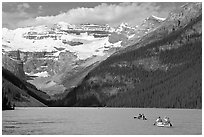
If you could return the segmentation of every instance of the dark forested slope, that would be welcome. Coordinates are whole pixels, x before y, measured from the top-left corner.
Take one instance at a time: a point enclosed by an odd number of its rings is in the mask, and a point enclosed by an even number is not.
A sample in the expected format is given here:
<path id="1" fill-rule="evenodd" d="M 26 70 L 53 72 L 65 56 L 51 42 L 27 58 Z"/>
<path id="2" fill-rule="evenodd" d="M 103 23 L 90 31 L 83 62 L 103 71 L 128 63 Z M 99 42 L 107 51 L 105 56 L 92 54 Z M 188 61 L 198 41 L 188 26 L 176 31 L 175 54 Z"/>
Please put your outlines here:
<path id="1" fill-rule="evenodd" d="M 3 109 L 7 109 L 10 106 L 15 104 L 15 106 L 37 106 L 44 106 L 49 105 L 49 102 L 50 98 L 47 94 L 43 92 L 38 90 L 36 87 L 29 83 L 21 79 L 16 76 L 11 72 L 3 67 L 2 68 L 2 107 Z"/>
<path id="2" fill-rule="evenodd" d="M 124 107 L 153 107 L 176 108 L 202 108 L 202 3 L 189 3 L 171 12 L 166 20 L 156 29 L 141 38 L 139 42 L 123 50 L 119 51 L 104 61 L 87 75 L 79 86 L 73 89 L 63 100 L 59 101 L 59 104 L 65 106 L 101 106 Z"/>

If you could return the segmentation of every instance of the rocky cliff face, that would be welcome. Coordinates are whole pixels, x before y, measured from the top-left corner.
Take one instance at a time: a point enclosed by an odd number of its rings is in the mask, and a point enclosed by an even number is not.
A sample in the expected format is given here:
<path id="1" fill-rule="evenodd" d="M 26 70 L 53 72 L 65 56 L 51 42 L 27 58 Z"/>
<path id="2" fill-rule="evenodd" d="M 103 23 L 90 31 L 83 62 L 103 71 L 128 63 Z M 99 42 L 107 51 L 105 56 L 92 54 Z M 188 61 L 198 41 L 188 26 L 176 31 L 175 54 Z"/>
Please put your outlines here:
<path id="1" fill-rule="evenodd" d="M 16 76 L 20 78 L 25 80 L 26 79 L 25 74 L 23 67 L 23 61 L 18 57 L 17 56 L 19 56 L 19 54 L 15 56 L 17 57 L 15 58 L 17 59 L 14 59 L 10 57 L 6 54 L 3 54 L 2 57 L 2 67 L 3 67 L 8 70 L 15 74 Z M 18 53 L 17 51 L 16 53 Z"/>
<path id="2" fill-rule="evenodd" d="M 165 20 L 164 18 L 160 18 L 152 15 L 143 21 L 143 23 L 138 26 L 133 27 L 129 27 L 129 26 L 124 24 L 119 26 L 117 31 L 111 34 L 109 38 L 109 42 L 114 43 L 119 42 L 117 41 L 122 41 L 122 47 L 126 47 L 136 43 L 140 38 L 150 32 L 155 29 Z"/>
<path id="3" fill-rule="evenodd" d="M 87 75 L 80 85 L 72 90 L 63 100 L 63 105 L 88 106 L 96 105 L 100 106 L 131 107 L 155 107 L 188 108 L 202 108 L 202 94 L 202 48 L 202 3 L 189 3 L 171 12 L 166 20 L 165 20 L 154 30 L 141 37 L 139 41 L 134 44 L 129 46 L 126 48 L 115 53 L 100 64 Z"/>
<path id="4" fill-rule="evenodd" d="M 96 62 L 108 56 L 113 53 L 117 47 L 121 47 L 120 43 L 113 44 L 108 42 L 109 33 L 111 33 L 111 28 L 107 25 L 86 24 L 78 25 L 80 26 L 63 23 L 58 24 L 54 25 L 54 27 L 50 29 L 45 26 L 41 26 L 26 28 L 19 28 L 15 30 L 9 30 L 4 28 L 3 33 L 2 44 L 4 53 L 8 54 L 12 58 L 16 58 L 16 49 L 20 49 L 20 57 L 23 62 L 18 61 L 19 64 L 18 67 L 10 62 L 13 62 L 6 58 L 3 59 L 3 63 L 6 68 L 11 71 L 15 73 L 20 77 L 24 77 L 22 70 L 24 70 L 29 79 L 28 80 L 38 88 L 47 91 L 52 94 L 64 92 L 65 88 L 71 88 L 69 87 L 75 85 L 78 83 L 72 84 L 67 84 L 66 80 L 71 78 L 78 73 L 81 73 L 88 69 L 85 68 L 90 66 Z M 22 63 L 24 68 L 22 69 Z M 48 91 L 52 90 L 52 92 Z"/>

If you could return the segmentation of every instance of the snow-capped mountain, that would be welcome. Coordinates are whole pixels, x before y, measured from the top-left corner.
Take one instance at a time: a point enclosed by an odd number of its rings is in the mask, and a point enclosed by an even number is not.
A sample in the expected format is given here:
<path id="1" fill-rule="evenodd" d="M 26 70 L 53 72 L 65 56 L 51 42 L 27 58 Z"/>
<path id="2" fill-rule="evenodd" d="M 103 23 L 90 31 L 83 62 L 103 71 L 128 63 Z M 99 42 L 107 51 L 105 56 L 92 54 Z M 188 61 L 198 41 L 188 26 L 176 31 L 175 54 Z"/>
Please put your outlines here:
<path id="1" fill-rule="evenodd" d="M 143 36 L 147 34 L 157 28 L 165 19 L 166 18 L 163 18 L 157 17 L 153 15 L 147 18 L 139 25 L 133 26 L 135 27 L 131 27 L 126 23 L 121 23 L 110 36 L 109 38 L 109 42 L 114 43 L 120 41 L 122 41 L 122 47 L 126 47 L 131 45 L 135 43 Z"/>
<path id="2" fill-rule="evenodd" d="M 119 34 L 124 33 L 128 35 L 132 32 L 135 31 L 136 27 L 132 27 L 129 25 L 127 24 L 129 23 L 125 23 L 123 22 L 117 27 L 116 27 L 114 32 L 118 33 Z"/>
<path id="3" fill-rule="evenodd" d="M 131 45 L 135 43 L 141 39 L 141 38 L 149 33 L 154 30 L 166 20 L 167 19 L 163 18 L 157 17 L 153 15 L 149 17 L 144 20 L 140 25 L 136 26 L 135 27 L 133 31 L 128 35 L 128 41 L 123 42 L 122 46 L 125 46 L 126 47 Z"/>
<path id="4" fill-rule="evenodd" d="M 7 51 L 18 50 L 26 52 L 59 52 L 58 48 L 63 49 L 63 53 L 65 51 L 69 51 L 74 53 L 77 55 L 79 59 L 85 59 L 92 56 L 93 55 L 104 55 L 103 51 L 105 50 L 109 47 L 113 47 L 114 45 L 108 42 L 108 38 L 109 32 L 105 31 L 108 30 L 109 26 L 104 26 L 85 25 L 81 25 L 81 27 L 73 25 L 68 24 L 63 22 L 59 22 L 59 23 L 54 25 L 51 29 L 49 29 L 45 26 L 32 27 L 26 28 L 19 28 L 15 30 L 9 30 L 5 28 L 3 28 L 3 36 L 2 40 L 3 50 Z M 96 33 L 91 31 L 101 31 L 102 34 L 102 29 L 104 34 L 101 36 L 96 37 L 97 34 L 100 35 L 100 32 Z M 56 55 L 58 54 L 53 54 Z"/>
<path id="5" fill-rule="evenodd" d="M 137 32 L 141 33 L 140 31 L 142 31 L 142 33 L 147 33 L 150 31 L 153 31 L 151 30 L 156 29 L 156 27 L 160 25 L 165 19 L 166 18 L 163 18 L 157 17 L 153 15 L 144 20 L 142 24 L 138 27 L 137 28 Z"/>
<path id="6" fill-rule="evenodd" d="M 38 77 L 30 81 L 33 85 L 34 84 L 37 88 L 42 89 L 52 95 L 58 92 L 62 92 L 66 89 L 75 86 L 85 77 L 87 73 L 95 67 L 99 63 L 104 60 L 116 51 L 123 46 L 122 44 L 133 38 L 137 35 L 138 27 L 131 27 L 126 23 L 121 23 L 118 27 L 114 28 L 110 27 L 107 23 L 106 25 L 90 24 L 89 23 L 85 24 L 76 25 L 63 22 L 59 22 L 50 27 L 43 25 L 34 27 L 20 28 L 14 30 L 10 30 L 6 28 L 2 28 L 2 51 L 12 58 L 15 57 L 15 52 L 19 49 L 22 62 L 23 60 L 24 70 L 26 75 Z"/>
<path id="7" fill-rule="evenodd" d="M 74 25 L 63 22 L 58 22 L 60 23 L 55 24 L 50 28 L 44 25 L 35 27 L 19 28 L 14 30 L 10 30 L 6 28 L 2 28 L 2 51 L 12 58 L 15 58 L 15 53 L 18 49 L 20 52 L 21 58 L 24 64 L 24 68 L 25 74 L 33 76 L 38 77 L 38 79 L 30 82 L 35 85 L 40 89 L 51 88 L 56 87 L 58 92 L 59 88 L 64 91 L 65 87 L 61 83 L 68 77 L 73 74 L 80 72 L 87 67 L 106 58 L 113 53 L 115 49 L 121 46 L 121 40 L 116 43 L 110 43 L 108 39 L 113 30 L 109 25 L 85 24 L 78 25 Z M 41 82 L 41 78 L 45 78 L 43 82 Z M 49 79 L 53 79 L 50 85 Z"/>
<path id="8" fill-rule="evenodd" d="M 116 28 L 115 32 L 120 33 L 121 32 L 126 28 L 128 28 L 128 24 L 127 23 L 123 23 L 123 22 Z"/>

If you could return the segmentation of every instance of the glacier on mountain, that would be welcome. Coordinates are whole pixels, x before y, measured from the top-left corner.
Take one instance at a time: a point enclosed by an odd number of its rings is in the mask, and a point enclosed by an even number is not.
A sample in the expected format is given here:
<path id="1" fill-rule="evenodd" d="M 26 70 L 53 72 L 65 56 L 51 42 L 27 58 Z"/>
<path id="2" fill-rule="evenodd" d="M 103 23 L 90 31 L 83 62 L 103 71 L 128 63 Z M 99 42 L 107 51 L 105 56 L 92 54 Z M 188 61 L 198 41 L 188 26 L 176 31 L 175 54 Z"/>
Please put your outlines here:
<path id="1" fill-rule="evenodd" d="M 92 35 L 90 35 L 86 32 L 82 33 L 79 35 L 68 33 L 61 33 L 59 39 L 54 39 L 51 37 L 40 39 L 36 39 L 36 37 L 38 37 L 42 36 L 41 33 L 46 33 L 47 31 L 47 27 L 45 26 L 41 26 L 39 27 L 19 28 L 12 31 L 5 28 L 3 28 L 2 39 L 3 50 L 5 51 L 9 51 L 18 50 L 25 52 L 54 52 L 53 56 L 55 56 L 59 55 L 59 53 L 67 51 L 75 53 L 77 55 L 78 59 L 82 59 L 82 60 L 90 57 L 94 55 L 101 56 L 102 56 L 106 53 L 102 52 L 109 47 L 114 47 L 113 44 L 108 42 L 108 37 L 96 38 Z M 83 43 L 84 44 L 73 46 L 72 46 L 66 43 L 63 43 L 63 41 L 78 41 Z M 30 35 L 28 36 L 37 36 L 34 38 L 25 38 L 24 35 L 29 33 Z M 59 48 L 64 50 L 58 50 Z M 35 33 L 33 35 L 33 32 L 37 32 Z M 61 25 L 65 25 L 63 24 L 61 23 Z M 59 34 L 54 34 L 57 35 Z M 117 46 L 118 48 L 118 43 Z"/>

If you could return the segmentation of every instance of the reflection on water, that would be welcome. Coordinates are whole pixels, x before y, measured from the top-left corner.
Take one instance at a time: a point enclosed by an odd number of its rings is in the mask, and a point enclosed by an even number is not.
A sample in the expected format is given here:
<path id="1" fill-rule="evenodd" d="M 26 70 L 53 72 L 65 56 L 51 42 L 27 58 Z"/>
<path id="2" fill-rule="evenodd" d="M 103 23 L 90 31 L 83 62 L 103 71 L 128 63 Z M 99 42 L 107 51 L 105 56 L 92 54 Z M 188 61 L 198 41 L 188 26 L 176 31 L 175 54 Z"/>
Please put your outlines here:
<path id="1" fill-rule="evenodd" d="M 2 116 L 2 123 L 3 121 L 2 130 L 2 134 L 45 134 L 72 135 L 76 134 L 78 135 L 83 134 L 87 135 L 91 134 L 100 135 L 100 134 L 107 135 L 109 134 L 114 135 L 126 135 L 149 134 L 153 135 L 158 134 L 202 134 L 202 110 L 192 109 L 194 110 L 186 109 L 166 109 L 144 108 L 61 108 L 44 108 L 46 107 L 38 108 L 26 108 L 20 107 L 15 110 L 9 111 L 3 111 Z M 163 117 L 166 116 L 170 117 L 173 124 L 173 128 L 165 128 L 153 126 L 154 120 L 159 116 Z M 144 114 L 148 119 L 144 121 L 142 120 L 134 119 L 134 117 L 140 113 Z"/>

